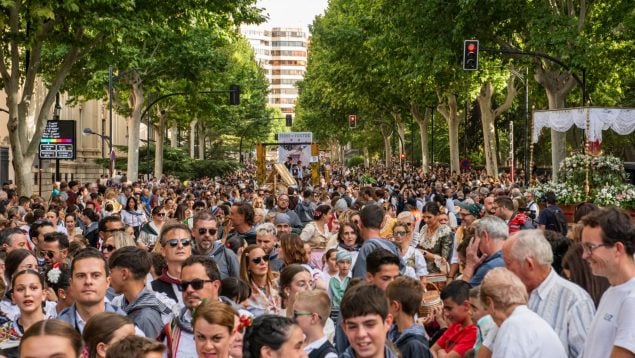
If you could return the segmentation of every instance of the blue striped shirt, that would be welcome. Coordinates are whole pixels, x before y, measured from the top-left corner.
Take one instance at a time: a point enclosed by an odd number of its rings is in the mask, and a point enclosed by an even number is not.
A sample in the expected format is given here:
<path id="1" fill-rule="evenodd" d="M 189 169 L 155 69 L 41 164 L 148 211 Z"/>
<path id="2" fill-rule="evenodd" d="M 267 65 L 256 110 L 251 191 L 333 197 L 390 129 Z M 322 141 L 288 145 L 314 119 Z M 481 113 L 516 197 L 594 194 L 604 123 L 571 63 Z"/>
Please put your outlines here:
<path id="1" fill-rule="evenodd" d="M 589 329 L 595 313 L 595 308 L 592 298 L 583 288 L 561 277 L 552 269 L 547 278 L 529 295 L 528 307 L 546 321 L 558 335 L 569 357 L 579 357 L 582 352 Z"/>

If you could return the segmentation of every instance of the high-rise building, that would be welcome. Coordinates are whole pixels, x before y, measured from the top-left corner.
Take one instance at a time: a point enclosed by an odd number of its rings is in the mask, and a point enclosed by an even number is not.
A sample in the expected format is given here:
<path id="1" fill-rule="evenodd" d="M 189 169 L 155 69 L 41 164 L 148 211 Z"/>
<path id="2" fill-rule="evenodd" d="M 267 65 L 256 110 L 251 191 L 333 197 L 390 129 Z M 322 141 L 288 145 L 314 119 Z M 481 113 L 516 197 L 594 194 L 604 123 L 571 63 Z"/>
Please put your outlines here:
<path id="1" fill-rule="evenodd" d="M 301 28 L 283 28 L 275 27 L 268 30 L 255 27 L 242 27 L 241 32 L 248 40 L 254 49 L 257 62 L 263 69 L 269 82 L 269 88 L 268 103 L 273 107 L 280 108 L 284 114 L 293 114 L 296 101 L 298 97 L 297 81 L 302 80 L 306 69 L 308 41 L 307 31 Z"/>

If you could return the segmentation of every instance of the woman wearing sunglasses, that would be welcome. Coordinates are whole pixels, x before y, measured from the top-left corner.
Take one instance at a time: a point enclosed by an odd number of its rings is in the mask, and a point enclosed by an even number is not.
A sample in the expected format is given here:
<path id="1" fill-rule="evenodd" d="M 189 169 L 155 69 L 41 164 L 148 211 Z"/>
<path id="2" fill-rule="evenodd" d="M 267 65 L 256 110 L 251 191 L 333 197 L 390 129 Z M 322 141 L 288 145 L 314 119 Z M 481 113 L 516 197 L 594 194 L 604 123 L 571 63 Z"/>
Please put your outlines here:
<path id="1" fill-rule="evenodd" d="M 0 332 L 4 332 L 3 354 L 7 356 L 16 356 L 19 343 L 26 330 L 37 322 L 50 318 L 56 318 L 46 314 L 43 309 L 43 305 L 46 295 L 44 288 L 44 281 L 39 272 L 32 269 L 25 269 L 14 274 L 11 283 L 11 297 L 19 309 L 19 313 L 17 317 L 11 321 L 9 321 L 0 326 Z"/>
<path id="2" fill-rule="evenodd" d="M 422 253 L 411 245 L 412 237 L 409 226 L 408 224 L 397 222 L 393 228 L 393 235 L 392 239 L 399 249 L 401 257 L 405 263 L 406 267 L 405 275 L 422 281 L 424 284 L 427 274 L 427 264 Z"/>
<path id="3" fill-rule="evenodd" d="M 134 240 L 126 233 L 122 231 L 114 231 L 111 235 L 102 245 L 100 248 L 103 255 L 106 261 L 108 261 L 112 252 L 122 247 L 131 246 L 136 246 Z"/>
<path id="4" fill-rule="evenodd" d="M 163 206 L 157 206 L 152 209 L 152 220 L 142 226 L 137 243 L 139 247 L 146 249 L 149 251 L 151 251 L 155 244 L 159 234 L 165 222 L 166 216 L 166 212 Z"/>
<path id="5" fill-rule="evenodd" d="M 247 309 L 256 316 L 264 314 L 278 314 L 281 310 L 280 305 L 280 301 L 277 290 L 274 287 L 274 277 L 269 265 L 269 257 L 258 245 L 250 245 L 244 250 L 240 265 L 241 278 L 251 286 L 252 293 L 247 302 Z"/>
<path id="6" fill-rule="evenodd" d="M 121 218 L 124 223 L 125 224 L 133 227 L 135 232 L 135 236 L 138 237 L 140 232 L 140 228 L 148 221 L 145 213 L 142 206 L 140 206 L 137 200 L 133 195 L 127 200 L 125 209 L 121 211 Z"/>

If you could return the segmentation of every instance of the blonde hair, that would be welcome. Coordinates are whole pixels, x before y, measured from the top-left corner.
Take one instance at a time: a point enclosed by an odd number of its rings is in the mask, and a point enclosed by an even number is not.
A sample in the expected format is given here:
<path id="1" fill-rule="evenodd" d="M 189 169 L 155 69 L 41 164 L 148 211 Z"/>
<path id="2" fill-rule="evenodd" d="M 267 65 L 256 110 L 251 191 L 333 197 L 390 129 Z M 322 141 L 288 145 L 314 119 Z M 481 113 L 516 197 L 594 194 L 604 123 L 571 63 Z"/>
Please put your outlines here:
<path id="1" fill-rule="evenodd" d="M 314 290 L 309 290 L 300 292 L 296 294 L 295 300 L 295 304 L 300 304 L 306 307 L 311 307 L 312 313 L 314 312 L 317 313 L 320 319 L 320 323 L 324 326 L 331 313 L 331 301 L 328 295 L 322 290 L 316 289 Z"/>
<path id="2" fill-rule="evenodd" d="M 134 241 L 130 236 L 130 235 L 124 232 L 118 231 L 112 233 L 113 243 L 115 247 L 115 249 L 119 249 L 123 247 L 132 246 L 136 246 L 135 242 Z"/>

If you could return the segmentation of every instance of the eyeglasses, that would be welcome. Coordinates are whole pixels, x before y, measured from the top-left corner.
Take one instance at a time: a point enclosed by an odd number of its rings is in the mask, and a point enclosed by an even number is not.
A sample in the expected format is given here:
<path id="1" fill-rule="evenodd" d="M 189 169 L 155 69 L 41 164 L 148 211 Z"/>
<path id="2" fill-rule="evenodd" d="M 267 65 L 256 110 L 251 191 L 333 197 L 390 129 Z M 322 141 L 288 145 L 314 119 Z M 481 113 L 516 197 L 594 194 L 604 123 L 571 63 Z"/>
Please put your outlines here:
<path id="1" fill-rule="evenodd" d="M 155 215 L 160 217 L 164 217 L 166 214 L 167 213 L 160 212 L 158 213 L 155 214 Z"/>
<path id="2" fill-rule="evenodd" d="M 39 250 L 38 248 L 37 253 L 38 257 L 43 258 L 46 256 L 50 259 L 54 259 L 53 258 L 55 255 L 55 251 L 43 250 Z"/>
<path id="3" fill-rule="evenodd" d="M 407 232 L 403 231 L 397 231 L 393 232 L 394 237 L 403 236 L 407 235 Z"/>
<path id="4" fill-rule="evenodd" d="M 102 247 L 102 251 L 112 252 L 113 251 L 116 249 L 115 246 L 111 245 L 107 245 L 107 246 Z"/>
<path id="5" fill-rule="evenodd" d="M 293 313 L 293 318 L 296 319 L 299 317 L 304 316 L 311 316 L 315 313 L 314 312 L 304 311 L 298 311 L 294 310 Z M 318 314 L 318 316 L 321 320 L 323 318 Z"/>
<path id="6" fill-rule="evenodd" d="M 606 244 L 595 244 L 583 243 L 582 245 L 583 251 L 589 254 L 593 254 L 593 252 L 597 249 L 601 247 L 610 247 L 614 245 Z"/>
<path id="7" fill-rule="evenodd" d="M 199 228 L 198 230 L 198 234 L 200 235 L 204 235 L 207 233 L 208 233 L 212 236 L 216 235 L 217 231 L 217 229 L 215 228 Z"/>
<path id="8" fill-rule="evenodd" d="M 256 265 L 259 264 L 264 261 L 264 262 L 268 262 L 270 258 L 268 257 L 270 256 L 266 255 L 264 256 L 258 257 L 251 259 L 251 262 Z"/>
<path id="9" fill-rule="evenodd" d="M 177 286 L 180 291 L 186 291 L 189 285 L 190 286 L 191 285 L 193 290 L 199 290 L 203 288 L 205 283 L 212 282 L 214 281 L 210 280 L 207 280 L 195 279 L 191 281 L 181 281 L 181 283 Z"/>
<path id="10" fill-rule="evenodd" d="M 190 239 L 184 239 L 186 238 L 182 239 L 174 239 L 164 242 L 163 246 L 168 245 L 169 245 L 173 248 L 177 247 L 179 245 L 179 241 L 183 247 L 186 247 L 190 245 L 191 243 Z"/>

